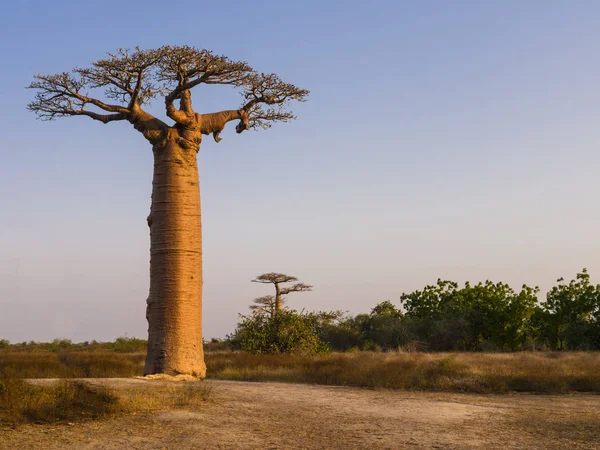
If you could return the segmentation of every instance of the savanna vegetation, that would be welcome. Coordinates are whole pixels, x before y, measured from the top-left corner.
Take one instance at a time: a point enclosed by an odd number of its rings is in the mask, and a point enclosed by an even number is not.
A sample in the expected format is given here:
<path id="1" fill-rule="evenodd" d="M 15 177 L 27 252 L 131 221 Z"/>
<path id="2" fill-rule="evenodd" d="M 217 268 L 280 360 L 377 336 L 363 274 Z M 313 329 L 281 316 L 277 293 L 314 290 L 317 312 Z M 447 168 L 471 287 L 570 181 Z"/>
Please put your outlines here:
<path id="1" fill-rule="evenodd" d="M 566 284 L 562 278 L 547 293 L 545 301 L 538 302 L 539 287 L 522 286 L 519 291 L 502 282 L 485 281 L 474 285 L 467 282 L 462 288 L 454 281 L 441 280 L 420 290 L 401 294 L 398 306 L 387 300 L 378 304 L 368 313 L 351 316 L 340 311 L 304 313 L 284 308 L 276 314 L 252 306 L 251 315 L 241 315 L 237 328 L 222 344 L 252 353 L 321 353 L 325 351 L 390 350 L 448 352 L 544 350 L 561 351 L 577 351 L 600 350 L 600 285 L 592 284 L 589 273 L 584 269 Z"/>
<path id="2" fill-rule="evenodd" d="M 459 287 L 457 283 L 439 280 L 436 284 L 401 296 L 398 307 L 388 300 L 375 305 L 369 313 L 352 316 L 339 312 L 299 312 L 283 306 L 280 310 L 254 307 L 249 315 L 241 315 L 236 330 L 225 339 L 214 339 L 204 344 L 207 357 L 209 378 L 255 381 L 282 381 L 397 389 L 470 392 L 497 392 L 520 391 L 554 393 L 574 391 L 600 392 L 600 354 L 593 351 L 600 349 L 600 285 L 593 285 L 585 269 L 567 284 L 561 279 L 548 293 L 544 302 L 538 302 L 539 288 L 524 286 L 518 291 L 503 283 L 487 282 Z M 130 377 L 143 374 L 146 340 L 122 337 L 111 343 L 92 342 L 74 343 L 66 339 L 47 343 L 27 342 L 13 344 L 0 339 L 0 372 L 21 378 L 81 378 Z"/>
<path id="3" fill-rule="evenodd" d="M 208 373 L 209 378 L 245 381 L 272 381 L 309 383 L 314 384 L 422 391 L 493 393 L 505 393 L 513 391 L 544 393 L 591 392 L 600 392 L 600 353 L 559 352 L 481 353 L 436 353 L 370 352 L 334 353 L 327 355 L 256 355 L 245 353 L 220 353 L 207 353 Z"/>
<path id="4" fill-rule="evenodd" d="M 211 387 L 203 383 L 167 384 L 146 389 L 141 386 L 134 386 L 129 389 L 112 390 L 103 386 L 75 380 L 63 380 L 51 383 L 34 383 L 26 381 L 14 370 L 6 368 L 0 372 L 0 425 L 12 425 L 29 422 L 38 424 L 79 422 L 83 420 L 96 419 L 113 415 L 171 409 L 197 407 L 210 398 Z"/>
<path id="5" fill-rule="evenodd" d="M 274 381 L 421 391 L 500 393 L 515 391 L 544 393 L 587 392 L 600 392 L 600 352 L 521 352 L 509 353 L 469 352 L 453 353 L 439 352 L 367 351 L 320 353 L 251 354 L 246 351 L 207 351 L 208 378 L 244 381 Z M 103 350 L 94 351 L 78 349 L 76 345 L 72 350 L 49 351 L 45 350 L 0 350 L 0 376 L 10 380 L 40 378 L 96 378 L 131 377 L 143 374 L 144 353 L 120 353 Z M 2 397 L 0 411 L 7 407 L 2 406 L 7 399 Z"/>

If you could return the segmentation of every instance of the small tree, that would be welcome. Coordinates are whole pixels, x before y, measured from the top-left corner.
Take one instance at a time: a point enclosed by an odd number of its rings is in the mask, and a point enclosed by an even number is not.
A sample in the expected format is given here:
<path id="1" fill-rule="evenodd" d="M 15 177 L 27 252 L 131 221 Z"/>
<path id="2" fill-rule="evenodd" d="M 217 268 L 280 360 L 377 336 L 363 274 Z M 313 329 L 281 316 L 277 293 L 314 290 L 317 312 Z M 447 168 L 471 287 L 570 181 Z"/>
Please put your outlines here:
<path id="1" fill-rule="evenodd" d="M 275 286 L 274 307 L 274 312 L 279 312 L 283 310 L 283 304 L 285 300 L 285 296 L 292 292 L 296 292 L 311 291 L 313 286 L 302 283 L 295 283 L 294 285 L 286 287 L 281 287 L 280 284 L 295 282 L 299 280 L 296 277 L 284 274 L 271 272 L 257 276 L 252 282 L 267 284 L 272 284 Z M 264 297 L 260 297 L 254 300 L 255 305 L 249 307 L 254 310 L 262 310 L 266 312 L 271 311 L 269 309 L 273 303 L 273 296 L 268 296 Z"/>
<path id="2" fill-rule="evenodd" d="M 285 310 L 269 316 L 255 312 L 249 316 L 240 315 L 240 321 L 235 332 L 229 339 L 233 346 L 253 354 L 276 353 L 294 353 L 309 354 L 327 352 L 328 348 L 319 337 L 319 330 L 322 319 L 319 314 L 298 312 L 294 310 Z"/>
<path id="3" fill-rule="evenodd" d="M 268 295 L 253 299 L 253 304 L 249 307 L 253 312 L 270 317 L 274 315 L 276 308 L 276 303 L 275 296 Z"/>

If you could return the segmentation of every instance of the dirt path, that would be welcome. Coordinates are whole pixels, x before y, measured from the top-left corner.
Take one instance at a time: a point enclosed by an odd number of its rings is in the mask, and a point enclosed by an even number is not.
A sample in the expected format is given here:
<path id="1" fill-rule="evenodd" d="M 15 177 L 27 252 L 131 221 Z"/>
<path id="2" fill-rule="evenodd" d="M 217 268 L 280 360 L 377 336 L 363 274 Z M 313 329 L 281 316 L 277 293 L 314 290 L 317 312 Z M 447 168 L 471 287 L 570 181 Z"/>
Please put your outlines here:
<path id="1" fill-rule="evenodd" d="M 600 396 L 588 395 L 548 396 L 519 394 L 498 396 L 462 394 L 414 393 L 276 383 L 256 383 L 208 381 L 214 387 L 213 400 L 198 410 L 176 410 L 147 414 L 131 415 L 101 421 L 75 424 L 71 426 L 22 426 L 14 430 L 0 429 L 0 449 L 268 449 L 422 449 L 427 448 L 450 449 L 507 449 L 516 448 L 543 449 L 600 449 Z M 145 389 L 162 382 L 125 379 L 91 380 L 116 389 L 138 387 Z"/>

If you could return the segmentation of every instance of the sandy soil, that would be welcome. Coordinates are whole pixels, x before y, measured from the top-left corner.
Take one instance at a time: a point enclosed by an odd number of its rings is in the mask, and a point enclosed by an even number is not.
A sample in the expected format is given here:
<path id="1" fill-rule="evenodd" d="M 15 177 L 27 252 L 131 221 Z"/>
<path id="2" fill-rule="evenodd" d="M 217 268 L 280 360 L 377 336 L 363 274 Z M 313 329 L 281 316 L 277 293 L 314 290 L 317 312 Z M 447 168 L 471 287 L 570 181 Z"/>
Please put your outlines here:
<path id="1" fill-rule="evenodd" d="M 506 395 L 491 395 L 413 393 L 316 386 L 298 384 L 207 381 L 213 388 L 212 400 L 197 410 L 176 410 L 125 416 L 93 422 L 56 426 L 25 425 L 14 429 L 0 429 L 0 449 L 339 449 L 518 449 L 600 449 L 600 395 L 545 396 L 520 394 Z M 90 380 L 117 389 L 133 388 L 152 389 L 153 385 L 168 382 L 128 379 Z"/>

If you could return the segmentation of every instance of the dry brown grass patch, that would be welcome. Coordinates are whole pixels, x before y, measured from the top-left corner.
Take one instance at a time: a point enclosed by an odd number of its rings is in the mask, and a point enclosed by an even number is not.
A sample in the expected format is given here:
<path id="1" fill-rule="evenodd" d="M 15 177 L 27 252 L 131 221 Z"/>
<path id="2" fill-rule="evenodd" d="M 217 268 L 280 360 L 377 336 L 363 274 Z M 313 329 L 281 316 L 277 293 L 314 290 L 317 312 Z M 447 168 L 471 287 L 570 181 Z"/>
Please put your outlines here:
<path id="1" fill-rule="evenodd" d="M 130 388 L 110 389 L 101 385 L 79 380 L 58 380 L 41 384 L 33 384 L 13 375 L 6 373 L 0 373 L 0 424 L 39 423 L 66 423 L 99 418 L 119 414 L 140 413 L 158 410 L 199 407 L 211 397 L 212 387 L 203 382 L 154 384 L 151 389 L 141 384 Z"/>
<path id="2" fill-rule="evenodd" d="M 479 353 L 383 353 L 361 352 L 357 353 L 337 353 L 321 356 L 269 355 L 253 355 L 242 353 L 207 354 L 208 377 L 213 378 L 246 381 L 278 381 L 410 390 L 491 393 L 502 393 L 514 391 L 543 393 L 590 392 L 600 392 L 600 353 L 523 353 L 501 354 Z"/>
<path id="3" fill-rule="evenodd" d="M 20 352 L 0 350 L 0 371 L 8 370 L 15 375 L 22 378 L 94 378 L 117 377 L 130 377 L 143 374 L 144 353 L 120 353 L 102 350 L 98 351 L 64 351 L 56 353 L 47 351 L 40 351 Z"/>

